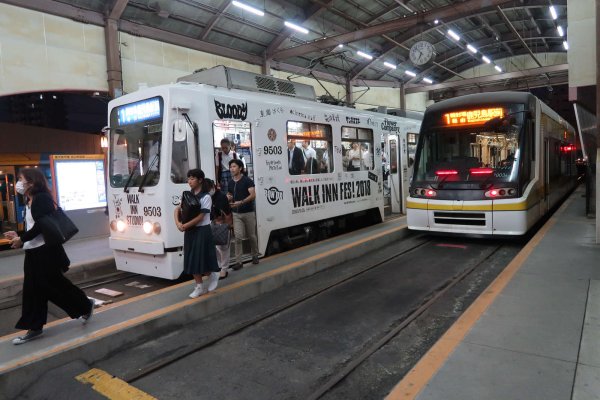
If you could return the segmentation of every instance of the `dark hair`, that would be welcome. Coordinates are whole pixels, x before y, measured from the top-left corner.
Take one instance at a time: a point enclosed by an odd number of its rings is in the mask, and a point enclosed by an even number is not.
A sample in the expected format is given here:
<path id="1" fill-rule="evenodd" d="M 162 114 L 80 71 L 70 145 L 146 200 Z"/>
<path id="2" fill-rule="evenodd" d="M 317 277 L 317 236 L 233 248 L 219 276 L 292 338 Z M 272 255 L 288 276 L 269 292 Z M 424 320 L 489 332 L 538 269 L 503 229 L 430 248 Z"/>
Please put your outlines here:
<path id="1" fill-rule="evenodd" d="M 243 169 L 244 164 L 243 163 L 240 159 L 233 159 L 231 160 L 230 160 L 228 165 L 231 166 L 232 163 L 236 164 L 241 169 Z"/>
<path id="2" fill-rule="evenodd" d="M 229 139 L 227 138 L 223 138 L 220 142 L 220 144 L 226 144 L 231 145 L 231 143 Z"/>
<path id="3" fill-rule="evenodd" d="M 215 184 L 213 180 L 209 178 L 205 178 L 204 182 L 206 182 L 206 184 L 209 190 L 215 187 Z"/>
<path id="4" fill-rule="evenodd" d="M 48 186 L 47 181 L 42 171 L 37 168 L 24 168 L 19 170 L 19 174 L 23 176 L 27 182 L 32 185 L 29 191 L 29 195 L 35 195 L 39 193 L 50 193 L 50 190 Z"/>
<path id="5" fill-rule="evenodd" d="M 211 189 L 208 186 L 207 179 L 205 179 L 205 173 L 200 169 L 195 168 L 197 169 L 192 169 L 187 172 L 187 177 L 193 177 L 201 181 L 201 192 L 207 192 Z"/>

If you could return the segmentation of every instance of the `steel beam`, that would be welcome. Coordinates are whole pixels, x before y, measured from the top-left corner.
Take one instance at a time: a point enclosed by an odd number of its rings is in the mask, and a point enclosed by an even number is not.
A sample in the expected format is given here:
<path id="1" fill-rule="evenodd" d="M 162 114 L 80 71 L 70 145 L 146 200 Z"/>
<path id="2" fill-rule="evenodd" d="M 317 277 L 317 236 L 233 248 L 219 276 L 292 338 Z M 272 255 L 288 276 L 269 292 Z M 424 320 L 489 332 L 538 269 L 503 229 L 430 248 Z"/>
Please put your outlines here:
<path id="1" fill-rule="evenodd" d="M 104 26 L 107 69 L 107 79 L 110 97 L 113 98 L 119 97 L 123 92 L 122 69 L 119 47 L 118 24 L 118 20 L 109 18 L 107 18 L 105 28 Z"/>
<path id="2" fill-rule="evenodd" d="M 124 11 L 127 6 L 129 0 L 116 0 L 113 5 L 108 17 L 109 19 L 118 20 L 120 19 Z"/>
<path id="3" fill-rule="evenodd" d="M 411 85 L 407 87 L 406 92 L 408 94 L 412 93 L 425 92 L 463 86 L 481 84 L 491 82 L 522 78 L 550 73 L 554 73 L 564 71 L 568 71 L 568 64 L 557 64 L 555 65 L 512 72 L 493 74 L 480 77 L 446 82 L 430 85 Z"/>
<path id="4" fill-rule="evenodd" d="M 477 93 L 482 93 L 498 91 L 519 91 L 528 90 L 534 88 L 568 84 L 568 74 L 552 77 L 548 81 L 545 77 L 541 78 L 518 79 L 507 82 L 500 82 L 480 87 L 470 87 L 456 88 L 452 89 L 452 97 L 460 96 Z M 436 91 L 438 92 L 433 92 L 431 97 L 435 100 L 444 91 Z"/>
<path id="5" fill-rule="evenodd" d="M 219 9 L 211 18 L 207 23 L 199 36 L 199 40 L 205 40 L 208 35 L 218 21 L 222 14 L 228 9 L 231 4 L 231 0 L 224 0 Z"/>

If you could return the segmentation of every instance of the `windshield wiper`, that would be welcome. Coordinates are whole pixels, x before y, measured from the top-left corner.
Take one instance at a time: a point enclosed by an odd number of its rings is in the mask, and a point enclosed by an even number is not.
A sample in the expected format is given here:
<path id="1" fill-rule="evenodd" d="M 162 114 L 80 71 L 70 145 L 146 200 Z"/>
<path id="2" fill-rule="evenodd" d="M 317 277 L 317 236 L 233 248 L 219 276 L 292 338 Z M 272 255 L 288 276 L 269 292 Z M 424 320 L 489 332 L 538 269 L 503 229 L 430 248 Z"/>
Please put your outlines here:
<path id="1" fill-rule="evenodd" d="M 443 175 L 440 180 L 434 188 L 432 184 L 432 187 L 436 190 L 438 190 L 442 188 L 443 187 L 442 184 L 447 180 L 450 175 Z"/>
<path id="2" fill-rule="evenodd" d="M 129 193 L 129 192 L 128 188 L 131 182 L 134 175 L 138 168 L 140 163 L 142 160 L 142 155 L 140 155 L 134 168 L 126 183 L 124 187 L 124 191 L 125 193 Z"/>
<path id="3" fill-rule="evenodd" d="M 147 178 L 151 171 L 151 169 L 159 158 L 159 154 L 156 154 L 154 158 L 149 166 L 147 171 L 143 176 L 140 184 L 137 191 L 143 193 L 143 187 L 147 179 Z"/>

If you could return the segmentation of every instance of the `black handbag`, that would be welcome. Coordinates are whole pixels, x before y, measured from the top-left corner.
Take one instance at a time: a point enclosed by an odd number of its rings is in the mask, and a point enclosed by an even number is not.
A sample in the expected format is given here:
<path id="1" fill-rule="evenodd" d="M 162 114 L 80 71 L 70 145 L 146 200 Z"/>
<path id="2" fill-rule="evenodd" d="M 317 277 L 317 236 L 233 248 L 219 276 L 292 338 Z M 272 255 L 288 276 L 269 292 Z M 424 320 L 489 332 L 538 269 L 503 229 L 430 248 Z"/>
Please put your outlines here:
<path id="1" fill-rule="evenodd" d="M 190 191 L 184 191 L 182 195 L 181 202 L 181 222 L 186 223 L 190 221 L 196 217 L 201 213 L 201 209 L 200 200 L 197 196 Z"/>
<path id="2" fill-rule="evenodd" d="M 229 244 L 230 238 L 230 228 L 228 224 L 224 223 L 219 223 L 211 222 L 211 229 L 213 237 L 214 243 L 217 245 L 225 245 Z"/>
<path id="3" fill-rule="evenodd" d="M 69 217 L 65 214 L 61 207 L 57 207 L 54 211 L 39 218 L 36 224 L 39 224 L 41 229 L 45 244 L 54 245 L 63 244 L 77 234 L 79 230 Z"/>

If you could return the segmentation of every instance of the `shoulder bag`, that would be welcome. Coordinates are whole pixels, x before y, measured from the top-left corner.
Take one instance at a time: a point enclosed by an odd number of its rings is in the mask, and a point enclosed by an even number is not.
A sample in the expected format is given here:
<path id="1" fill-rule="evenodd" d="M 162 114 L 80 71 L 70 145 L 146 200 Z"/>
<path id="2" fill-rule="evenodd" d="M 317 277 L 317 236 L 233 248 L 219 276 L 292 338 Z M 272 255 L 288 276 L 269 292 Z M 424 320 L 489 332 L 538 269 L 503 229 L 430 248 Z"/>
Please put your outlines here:
<path id="1" fill-rule="evenodd" d="M 72 221 L 64 212 L 61 207 L 57 207 L 54 211 L 41 217 L 35 223 L 40 225 L 45 244 L 52 245 L 63 244 L 75 235 L 79 231 L 76 225 Z"/>
<path id="2" fill-rule="evenodd" d="M 201 212 L 200 198 L 190 191 L 184 191 L 182 195 L 181 202 L 181 219 L 182 223 L 186 223 L 197 217 Z"/>
<path id="3" fill-rule="evenodd" d="M 218 223 L 213 220 L 211 223 L 211 228 L 213 239 L 216 245 L 225 245 L 229 244 L 230 240 L 230 226 L 226 223 Z M 222 215 L 225 217 L 226 215 L 220 209 Z"/>

